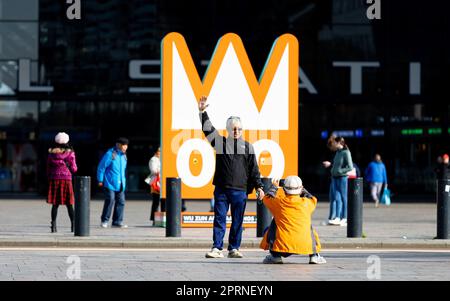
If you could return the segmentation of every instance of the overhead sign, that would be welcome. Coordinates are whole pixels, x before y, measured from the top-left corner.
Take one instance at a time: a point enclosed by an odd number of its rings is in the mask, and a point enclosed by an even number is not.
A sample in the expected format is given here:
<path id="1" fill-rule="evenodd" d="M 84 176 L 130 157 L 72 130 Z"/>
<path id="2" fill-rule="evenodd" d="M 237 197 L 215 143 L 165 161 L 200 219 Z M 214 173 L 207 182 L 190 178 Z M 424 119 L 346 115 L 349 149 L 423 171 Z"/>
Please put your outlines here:
<path id="1" fill-rule="evenodd" d="M 213 192 L 212 180 L 215 168 L 215 157 L 214 150 L 203 135 L 199 118 L 198 101 L 201 95 L 208 96 L 208 114 L 213 125 L 222 135 L 226 136 L 226 121 L 229 116 L 239 116 L 243 124 L 243 139 L 253 144 L 262 176 L 271 177 L 285 177 L 289 175 L 297 174 L 298 158 L 298 41 L 293 35 L 287 34 L 280 36 L 274 43 L 259 81 L 256 77 L 240 37 L 231 33 L 225 35 L 219 40 L 203 80 L 199 76 L 184 38 L 178 33 L 170 33 L 162 40 L 162 158 L 162 197 L 165 198 L 165 178 L 170 177 L 179 177 L 182 181 L 182 197 L 192 199 L 212 198 Z"/>

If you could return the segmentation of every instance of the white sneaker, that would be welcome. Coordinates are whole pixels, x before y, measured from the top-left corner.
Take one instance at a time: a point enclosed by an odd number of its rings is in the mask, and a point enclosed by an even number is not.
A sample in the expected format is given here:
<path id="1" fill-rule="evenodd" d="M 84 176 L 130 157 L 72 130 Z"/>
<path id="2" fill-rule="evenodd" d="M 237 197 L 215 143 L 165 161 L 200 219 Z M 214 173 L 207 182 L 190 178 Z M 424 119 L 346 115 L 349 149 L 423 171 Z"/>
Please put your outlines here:
<path id="1" fill-rule="evenodd" d="M 323 257 L 319 254 L 314 254 L 314 255 L 310 257 L 309 265 L 310 264 L 325 264 L 326 262 L 325 258 Z"/>
<path id="2" fill-rule="evenodd" d="M 101 225 L 102 228 L 107 228 L 108 227 L 108 223 L 106 222 L 102 222 Z"/>
<path id="3" fill-rule="evenodd" d="M 331 225 L 340 225 L 341 222 L 339 218 L 334 218 L 336 219 L 330 220 L 329 219 L 328 224 Z"/>
<path id="4" fill-rule="evenodd" d="M 212 248 L 211 251 L 206 253 L 205 257 L 208 258 L 223 258 L 224 256 L 222 251 L 216 248 Z"/>
<path id="5" fill-rule="evenodd" d="M 281 257 L 274 257 L 274 256 L 270 254 L 266 256 L 263 261 L 264 264 L 282 264 L 283 262 Z"/>
<path id="6" fill-rule="evenodd" d="M 240 250 L 235 249 L 231 249 L 233 250 L 230 250 L 228 254 L 228 258 L 243 258 L 243 254 L 238 251 Z"/>
<path id="7" fill-rule="evenodd" d="M 340 222 L 340 226 L 347 226 L 347 219 L 342 219 Z"/>

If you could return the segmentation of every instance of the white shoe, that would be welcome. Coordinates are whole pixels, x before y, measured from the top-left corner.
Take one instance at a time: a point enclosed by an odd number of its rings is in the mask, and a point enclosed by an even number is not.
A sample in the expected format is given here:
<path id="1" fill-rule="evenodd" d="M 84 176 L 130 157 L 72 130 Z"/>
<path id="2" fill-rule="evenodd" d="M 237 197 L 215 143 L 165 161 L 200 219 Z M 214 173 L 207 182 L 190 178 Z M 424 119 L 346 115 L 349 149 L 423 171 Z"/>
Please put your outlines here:
<path id="1" fill-rule="evenodd" d="M 263 261 L 264 264 L 282 264 L 283 262 L 281 257 L 275 257 L 270 254 L 266 256 Z"/>
<path id="2" fill-rule="evenodd" d="M 231 249 L 233 250 L 230 250 L 228 254 L 228 258 L 243 258 L 243 254 L 238 251 L 240 250 L 235 249 Z"/>
<path id="3" fill-rule="evenodd" d="M 314 255 L 310 257 L 309 265 L 310 264 L 325 264 L 326 262 L 325 258 L 323 257 L 319 254 L 314 254 Z"/>
<path id="4" fill-rule="evenodd" d="M 331 225 L 340 225 L 341 222 L 339 218 L 334 218 L 336 219 L 330 220 L 329 219 L 328 224 Z"/>
<path id="5" fill-rule="evenodd" d="M 347 226 L 347 219 L 342 219 L 340 222 L 340 226 Z"/>
<path id="6" fill-rule="evenodd" d="M 108 223 L 106 222 L 102 222 L 101 225 L 102 228 L 107 228 L 108 227 Z"/>
<path id="7" fill-rule="evenodd" d="M 223 258 L 224 256 L 222 251 L 216 248 L 212 248 L 212 250 L 211 251 L 206 253 L 205 257 L 208 258 Z"/>

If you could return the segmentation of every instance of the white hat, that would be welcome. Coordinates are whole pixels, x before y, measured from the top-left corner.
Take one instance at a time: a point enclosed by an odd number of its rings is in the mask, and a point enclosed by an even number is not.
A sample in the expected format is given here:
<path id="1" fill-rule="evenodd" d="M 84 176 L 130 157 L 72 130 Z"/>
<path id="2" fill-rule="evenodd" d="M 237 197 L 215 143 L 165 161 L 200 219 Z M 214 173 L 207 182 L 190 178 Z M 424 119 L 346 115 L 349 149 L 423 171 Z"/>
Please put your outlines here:
<path id="1" fill-rule="evenodd" d="M 67 144 L 69 141 L 69 135 L 64 132 L 59 132 L 55 137 L 55 142 L 59 144 Z"/>
<path id="2" fill-rule="evenodd" d="M 297 176 L 289 176 L 285 179 L 283 188 L 286 193 L 291 195 L 300 194 L 302 189 L 302 180 Z"/>

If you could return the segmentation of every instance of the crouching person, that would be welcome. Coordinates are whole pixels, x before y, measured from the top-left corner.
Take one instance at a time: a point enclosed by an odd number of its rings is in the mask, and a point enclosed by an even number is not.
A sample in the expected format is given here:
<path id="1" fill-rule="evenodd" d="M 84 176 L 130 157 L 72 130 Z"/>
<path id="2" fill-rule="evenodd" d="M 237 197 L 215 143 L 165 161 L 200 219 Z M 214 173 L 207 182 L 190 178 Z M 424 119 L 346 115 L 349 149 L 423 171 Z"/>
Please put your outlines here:
<path id="1" fill-rule="evenodd" d="M 279 179 L 274 179 L 272 185 L 265 195 L 263 201 L 266 207 L 271 211 L 273 218 L 271 225 L 267 230 L 261 242 L 260 247 L 265 250 L 269 250 L 270 254 L 266 256 L 263 263 L 270 264 L 283 263 L 282 258 L 295 254 L 309 255 L 309 264 L 323 264 L 327 261 L 319 254 L 321 247 L 318 235 L 312 228 L 311 217 L 318 200 L 303 188 L 301 179 L 297 176 L 288 176 L 285 180 L 283 191 L 278 187 L 279 183 Z"/>

